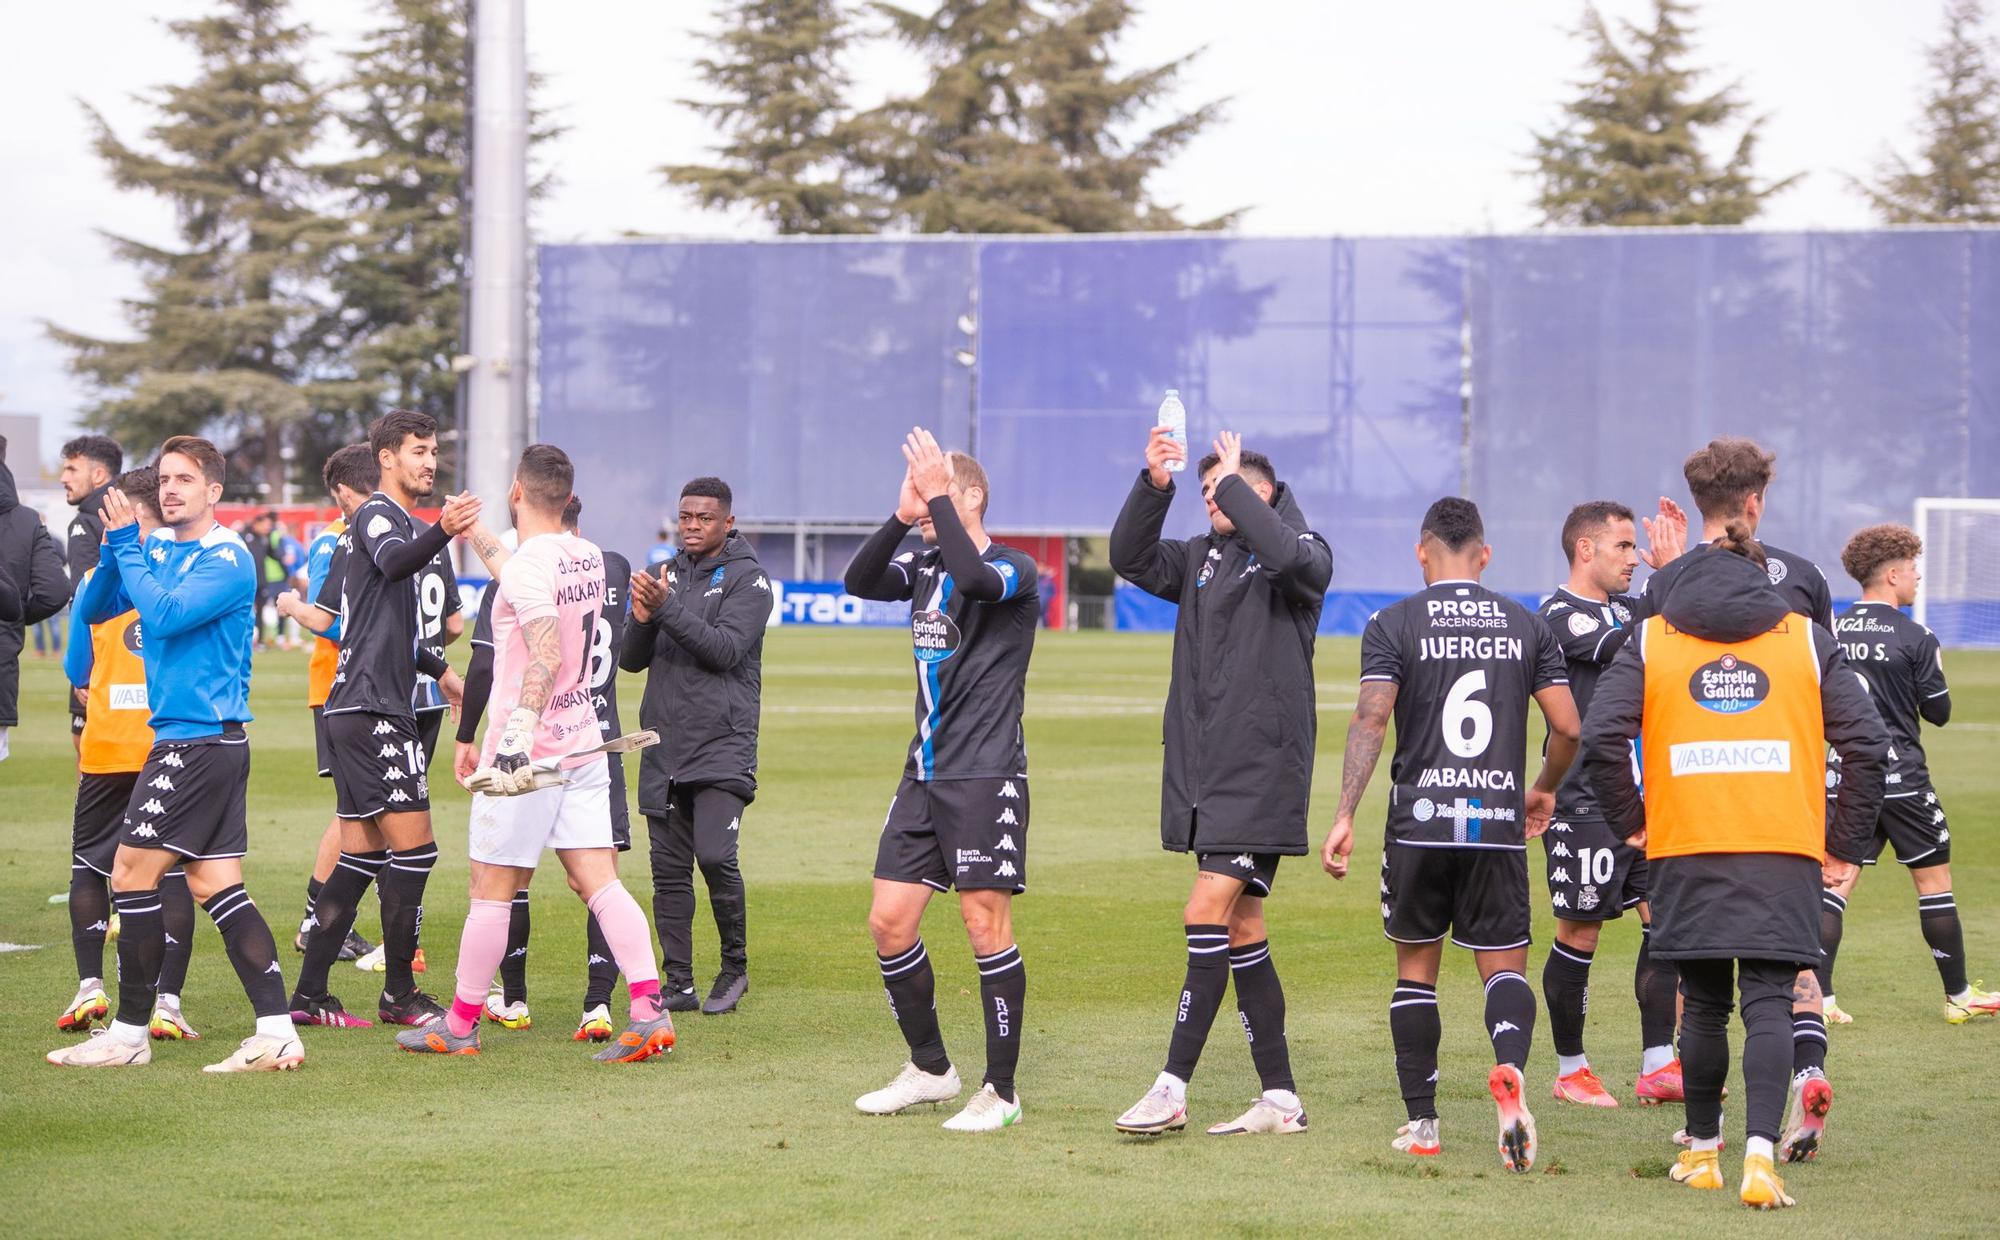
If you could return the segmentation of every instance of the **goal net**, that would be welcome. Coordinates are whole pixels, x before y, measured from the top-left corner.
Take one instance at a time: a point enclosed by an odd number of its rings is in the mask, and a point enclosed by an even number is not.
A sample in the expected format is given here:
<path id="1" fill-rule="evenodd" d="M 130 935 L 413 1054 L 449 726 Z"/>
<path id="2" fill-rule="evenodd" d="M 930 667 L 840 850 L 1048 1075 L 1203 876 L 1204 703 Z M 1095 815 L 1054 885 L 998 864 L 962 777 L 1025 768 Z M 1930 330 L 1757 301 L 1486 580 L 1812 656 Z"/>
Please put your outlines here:
<path id="1" fill-rule="evenodd" d="M 1914 608 L 1915 619 L 1932 629 L 1945 647 L 2000 647 L 2000 499 L 1931 497 L 1916 500 L 1914 527 L 1923 543 L 1920 585 Z"/>

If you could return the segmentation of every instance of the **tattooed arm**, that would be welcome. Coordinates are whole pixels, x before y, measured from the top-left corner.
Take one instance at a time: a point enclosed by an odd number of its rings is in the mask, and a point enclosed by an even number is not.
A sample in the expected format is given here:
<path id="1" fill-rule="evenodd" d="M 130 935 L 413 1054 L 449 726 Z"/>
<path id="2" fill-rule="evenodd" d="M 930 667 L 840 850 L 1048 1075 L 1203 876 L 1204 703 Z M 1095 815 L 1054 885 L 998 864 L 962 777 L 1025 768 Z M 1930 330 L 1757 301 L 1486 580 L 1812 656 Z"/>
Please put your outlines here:
<path id="1" fill-rule="evenodd" d="M 1394 681 L 1370 680 L 1360 684 L 1359 699 L 1348 731 L 1342 769 L 1341 792 L 1335 819 L 1322 850 L 1323 868 L 1336 879 L 1345 878 L 1353 845 L 1352 819 L 1378 762 L 1399 688 Z"/>
<path id="2" fill-rule="evenodd" d="M 491 578 L 497 581 L 502 568 L 511 559 L 512 553 L 481 523 L 475 522 L 465 533 L 467 543 L 484 564 Z"/>

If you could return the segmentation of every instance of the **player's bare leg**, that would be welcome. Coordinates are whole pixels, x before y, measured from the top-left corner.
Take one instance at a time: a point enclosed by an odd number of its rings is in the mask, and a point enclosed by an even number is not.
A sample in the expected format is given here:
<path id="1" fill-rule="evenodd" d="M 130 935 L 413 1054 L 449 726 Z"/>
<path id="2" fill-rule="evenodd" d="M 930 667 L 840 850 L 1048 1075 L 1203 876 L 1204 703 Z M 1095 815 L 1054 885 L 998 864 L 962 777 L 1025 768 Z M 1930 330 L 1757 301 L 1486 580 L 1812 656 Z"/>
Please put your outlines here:
<path id="1" fill-rule="evenodd" d="M 980 975 L 980 994 L 986 1037 L 987 1059 L 982 1084 L 964 1109 L 942 1126 L 951 1131 L 992 1131 L 1018 1124 L 1024 1115 L 1014 1082 L 1018 1062 L 1026 984 L 1025 968 L 1011 928 L 1011 891 L 1002 890 L 968 890 L 959 892 L 960 911 Z"/>
<path id="2" fill-rule="evenodd" d="M 888 1085 L 857 1098 L 856 1108 L 868 1114 L 890 1115 L 916 1105 L 944 1103 L 958 1097 L 962 1084 L 945 1050 L 935 1010 L 935 977 L 920 933 L 922 916 L 935 889 L 925 884 L 875 878 L 868 924 L 893 1017 L 897 1021 L 911 1053 L 908 1062 Z"/>

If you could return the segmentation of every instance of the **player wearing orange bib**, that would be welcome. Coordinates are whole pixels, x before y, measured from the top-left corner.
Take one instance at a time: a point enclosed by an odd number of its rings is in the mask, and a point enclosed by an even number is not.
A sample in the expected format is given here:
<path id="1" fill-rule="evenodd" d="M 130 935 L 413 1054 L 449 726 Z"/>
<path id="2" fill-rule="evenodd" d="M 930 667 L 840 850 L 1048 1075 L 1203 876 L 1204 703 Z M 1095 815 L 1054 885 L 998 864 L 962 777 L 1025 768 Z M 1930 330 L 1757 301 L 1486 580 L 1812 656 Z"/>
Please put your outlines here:
<path id="1" fill-rule="evenodd" d="M 60 1031 L 82 1030 L 109 1016 L 109 1001 L 102 979 L 104 950 L 111 913 L 108 881 L 126 807 L 153 744 L 143 658 L 143 637 L 138 612 L 133 608 L 96 625 L 72 624 L 64 666 L 74 688 L 84 693 L 87 707 L 79 740 L 79 777 L 73 831 L 73 857 L 68 908 L 79 981 L 77 994 L 55 1023 Z M 150 1031 L 155 1039 L 199 1038 L 181 1012 L 179 994 L 186 976 L 194 928 L 194 904 L 183 873 L 177 867 L 167 873 L 160 892 L 166 943 Z M 112 484 L 131 498 L 138 512 L 142 537 L 151 538 L 160 525 L 157 471 L 146 467 L 123 474 Z M 79 595 L 88 588 L 80 579 Z"/>
<path id="2" fill-rule="evenodd" d="M 1647 852 L 1654 957 L 1678 966 L 1685 1003 L 1680 1040 L 1690 1149 L 1681 1153 L 1670 1178 L 1695 1189 L 1721 1189 L 1721 1096 L 1729 1058 L 1728 1023 L 1735 992 L 1740 991 L 1747 1137 L 1739 1199 L 1766 1210 L 1795 1204 L 1773 1168 L 1790 1075 L 1794 981 L 1819 960 L 1820 887 L 1844 881 L 1866 855 L 1881 797 L 1888 741 L 1881 719 L 1830 631 L 1791 610 L 1768 580 L 1765 553 L 1739 519 L 1720 538 L 1681 557 L 1674 590 L 1600 678 L 1584 728 L 1582 761 L 1613 833 Z M 1821 756 L 1829 743 L 1840 755 L 1845 773 L 1830 829 L 1824 819 Z M 1810 1084 L 1806 1105 L 1823 1117 L 1832 1088 L 1818 1075 Z M 1638 737 L 1644 792 L 1635 783 L 1630 754 Z"/>

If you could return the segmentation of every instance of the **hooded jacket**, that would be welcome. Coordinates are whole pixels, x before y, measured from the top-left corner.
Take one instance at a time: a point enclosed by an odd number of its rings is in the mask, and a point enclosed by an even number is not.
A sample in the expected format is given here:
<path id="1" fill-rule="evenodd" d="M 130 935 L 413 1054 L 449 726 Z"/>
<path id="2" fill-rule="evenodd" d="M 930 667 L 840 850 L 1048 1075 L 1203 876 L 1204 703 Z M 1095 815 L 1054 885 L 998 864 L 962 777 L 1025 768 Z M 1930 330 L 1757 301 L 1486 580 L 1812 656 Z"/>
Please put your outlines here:
<path id="1" fill-rule="evenodd" d="M 1233 534 L 1205 533 L 1185 542 L 1160 537 L 1176 488 L 1156 489 L 1142 470 L 1114 526 L 1109 549 L 1114 570 L 1133 585 L 1179 605 L 1163 731 L 1161 846 L 1170 851 L 1306 854 L 1307 814 L 1317 723 L 1312 657 L 1323 598 L 1331 577 L 1332 553 L 1325 539 L 1310 529 L 1289 488 L 1279 483 L 1268 506 L 1242 476 L 1223 477 L 1214 492 L 1217 505 L 1236 527 Z"/>
<path id="2" fill-rule="evenodd" d="M 1819 963 L 1819 868 L 1806 858 L 1742 852 L 1652 859 L 1653 953 L 1666 959 L 1762 958 Z M 1827 833 L 1827 853 L 1842 860 L 1860 863 L 1873 834 L 1887 768 L 1888 734 L 1867 691 L 1831 632 L 1815 622 L 1812 631 L 1825 739 L 1841 757 L 1844 776 Z M 1676 561 L 1673 588 L 1659 599 L 1659 614 L 1677 630 L 1713 642 L 1743 641 L 1769 631 L 1793 610 L 1762 569 L 1737 553 L 1700 545 Z M 1629 742 L 1642 734 L 1645 673 L 1643 642 L 1629 641 L 1599 679 L 1584 725 L 1580 761 L 1607 821 L 1620 838 L 1630 839 L 1646 826 L 1644 801 L 1633 777 Z"/>
<path id="3" fill-rule="evenodd" d="M 731 532 L 718 552 L 699 561 L 685 551 L 647 570 L 669 585 L 667 597 L 649 621 L 629 615 L 621 644 L 620 667 L 648 673 L 640 707 L 641 727 L 659 731 L 662 742 L 642 751 L 638 797 L 642 814 L 665 817 L 671 784 L 713 785 L 727 788 L 748 801 L 754 798 L 761 702 L 761 648 L 773 604 L 769 580 L 744 536 Z"/>
<path id="4" fill-rule="evenodd" d="M 62 555 L 37 512 L 21 505 L 11 469 L 0 458 L 0 572 L 19 596 L 19 620 L 0 622 L 0 728 L 18 724 L 18 662 L 26 627 L 58 613 L 69 600 L 70 591 Z"/>

